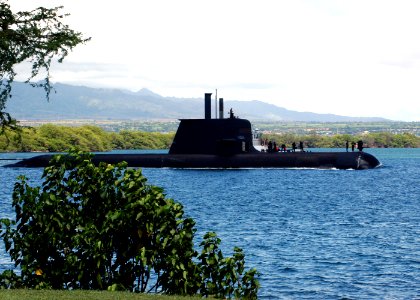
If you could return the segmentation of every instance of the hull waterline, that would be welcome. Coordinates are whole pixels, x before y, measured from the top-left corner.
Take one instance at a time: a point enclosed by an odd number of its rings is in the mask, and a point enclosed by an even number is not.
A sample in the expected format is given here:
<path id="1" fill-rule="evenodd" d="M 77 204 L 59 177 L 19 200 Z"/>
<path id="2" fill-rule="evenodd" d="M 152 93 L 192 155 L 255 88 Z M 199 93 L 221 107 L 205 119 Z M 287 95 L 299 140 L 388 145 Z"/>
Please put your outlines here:
<path id="1" fill-rule="evenodd" d="M 94 154 L 92 161 L 96 164 L 103 162 L 113 164 L 125 161 L 129 167 L 158 168 L 292 168 L 353 169 L 358 170 L 375 168 L 381 164 L 373 155 L 363 152 L 288 152 L 286 153 L 247 153 L 228 156 L 224 156 L 208 154 Z M 25 159 L 14 164 L 8 165 L 8 167 L 25 167 L 34 168 L 47 166 L 52 156 L 47 154 Z"/>

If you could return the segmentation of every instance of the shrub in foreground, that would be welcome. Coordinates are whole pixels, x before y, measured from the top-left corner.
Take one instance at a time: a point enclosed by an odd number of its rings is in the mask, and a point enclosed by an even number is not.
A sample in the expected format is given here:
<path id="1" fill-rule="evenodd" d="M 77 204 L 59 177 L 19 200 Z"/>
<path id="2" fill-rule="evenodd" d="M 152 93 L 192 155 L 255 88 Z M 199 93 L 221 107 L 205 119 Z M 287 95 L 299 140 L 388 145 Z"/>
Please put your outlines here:
<path id="1" fill-rule="evenodd" d="M 121 290 L 189 295 L 198 294 L 217 297 L 256 298 L 258 287 L 257 272 L 254 268 L 245 272 L 243 251 L 235 247 L 233 257 L 224 257 L 219 248 L 220 240 L 215 233 L 207 233 L 200 245 L 202 249 L 200 255 L 194 248 L 193 239 L 195 231 L 193 219 L 184 217 L 183 205 L 165 197 L 162 189 L 148 184 L 140 169 L 129 169 L 125 162 L 114 166 L 102 163 L 95 167 L 91 160 L 91 154 L 73 151 L 66 155 L 56 155 L 44 170 L 42 186 L 31 187 L 23 175 L 15 185 L 13 195 L 13 204 L 16 214 L 16 220 L 1 219 L 1 234 L 7 251 L 21 272 L 17 274 L 10 270 L 4 272 L 0 277 L 0 286 L 4 288 L 45 288 L 58 289 Z"/>

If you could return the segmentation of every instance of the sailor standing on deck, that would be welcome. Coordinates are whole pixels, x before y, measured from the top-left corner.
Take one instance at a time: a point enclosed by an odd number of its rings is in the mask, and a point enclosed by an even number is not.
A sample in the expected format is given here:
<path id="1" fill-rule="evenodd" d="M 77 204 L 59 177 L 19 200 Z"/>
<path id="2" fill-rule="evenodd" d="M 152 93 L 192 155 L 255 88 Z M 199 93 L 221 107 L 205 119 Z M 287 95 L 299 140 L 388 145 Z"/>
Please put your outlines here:
<path id="1" fill-rule="evenodd" d="M 303 142 L 301 140 L 299 143 L 299 147 L 302 153 L 303 152 L 304 152 Z"/>
<path id="2" fill-rule="evenodd" d="M 360 139 L 357 143 L 357 149 L 360 151 L 364 150 L 363 149 L 363 141 L 361 140 Z"/>
<path id="3" fill-rule="evenodd" d="M 272 152 L 273 146 L 273 144 L 271 140 L 268 142 L 268 147 L 267 151 L 270 152 Z"/>

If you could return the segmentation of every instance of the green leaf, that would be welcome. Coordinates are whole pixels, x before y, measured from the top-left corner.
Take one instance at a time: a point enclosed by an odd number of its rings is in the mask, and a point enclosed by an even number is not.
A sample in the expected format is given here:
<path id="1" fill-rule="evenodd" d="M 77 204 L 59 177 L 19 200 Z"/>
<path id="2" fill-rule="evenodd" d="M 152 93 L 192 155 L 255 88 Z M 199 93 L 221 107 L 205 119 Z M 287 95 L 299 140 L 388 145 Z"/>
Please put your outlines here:
<path id="1" fill-rule="evenodd" d="M 114 167 L 103 164 L 96 166 L 91 162 L 91 155 L 73 149 L 69 154 L 52 160 L 41 187 L 32 188 L 24 182 L 16 184 L 12 195 L 17 217 L 13 220 L 1 219 L 1 235 L 5 243 L 5 248 L 21 272 L 19 276 L 23 287 L 31 289 L 42 286 L 58 289 L 74 289 L 147 291 L 147 287 L 154 286 L 163 293 L 187 295 L 200 293 L 204 296 L 230 297 L 234 282 L 241 282 L 240 295 L 255 295 L 258 288 L 257 273 L 244 273 L 244 256 L 241 248 L 235 248 L 233 257 L 224 258 L 219 246 L 221 241 L 214 232 L 206 233 L 200 245 L 202 249 L 200 256 L 194 248 L 195 221 L 190 218 L 184 218 L 182 205 L 171 199 L 165 199 L 162 189 L 148 185 L 140 170 L 130 170 L 124 164 Z M 43 270 L 42 285 L 34 273 L 37 269 Z M 107 197 L 101 199 L 101 194 L 107 193 Z"/>

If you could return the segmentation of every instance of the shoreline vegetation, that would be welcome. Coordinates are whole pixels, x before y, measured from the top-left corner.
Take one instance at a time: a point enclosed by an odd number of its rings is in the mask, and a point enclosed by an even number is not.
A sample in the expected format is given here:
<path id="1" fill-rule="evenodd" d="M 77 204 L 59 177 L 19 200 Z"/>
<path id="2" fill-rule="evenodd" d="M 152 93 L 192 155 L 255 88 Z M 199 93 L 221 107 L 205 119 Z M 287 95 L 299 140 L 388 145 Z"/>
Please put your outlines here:
<path id="1" fill-rule="evenodd" d="M 137 131 L 124 129 L 117 132 L 112 132 L 106 131 L 99 126 L 89 125 L 78 126 L 78 127 L 49 124 L 45 124 L 37 127 L 23 127 L 18 132 L 10 130 L 5 130 L 5 134 L 0 135 L 0 152 L 60 152 L 65 151 L 72 147 L 78 147 L 81 151 L 98 152 L 116 150 L 149 149 L 169 149 L 175 134 L 174 132 L 165 133 Z M 420 148 L 420 137 L 410 133 L 404 133 L 376 132 L 374 133 L 352 134 L 339 134 L 327 136 L 315 134 L 303 134 L 286 133 L 278 134 L 274 133 L 261 135 L 263 139 L 270 140 L 279 144 L 285 144 L 289 149 L 293 142 L 303 141 L 306 148 L 344 148 L 346 141 L 352 142 L 353 141 L 363 140 L 365 147 L 374 148 Z"/>

